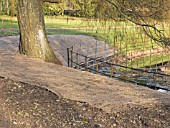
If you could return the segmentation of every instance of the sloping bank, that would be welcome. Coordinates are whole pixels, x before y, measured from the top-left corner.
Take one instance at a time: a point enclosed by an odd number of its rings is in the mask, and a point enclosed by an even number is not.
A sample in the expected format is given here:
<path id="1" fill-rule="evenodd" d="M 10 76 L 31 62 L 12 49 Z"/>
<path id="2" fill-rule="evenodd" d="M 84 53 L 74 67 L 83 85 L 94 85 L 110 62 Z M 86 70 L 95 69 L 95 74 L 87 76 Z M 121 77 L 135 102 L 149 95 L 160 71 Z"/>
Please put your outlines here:
<path id="1" fill-rule="evenodd" d="M 122 123 L 129 123 L 129 127 L 131 125 L 137 127 L 138 123 L 143 127 L 147 126 L 168 127 L 170 124 L 169 116 L 170 118 L 170 94 L 158 92 L 150 89 L 133 85 L 128 83 L 124 83 L 116 80 L 107 78 L 102 76 L 96 75 L 86 72 L 81 72 L 77 70 L 71 69 L 66 67 L 44 62 L 40 60 L 28 58 L 24 56 L 17 54 L 13 47 L 15 46 L 9 42 L 0 42 L 0 76 L 14 80 L 19 81 L 33 85 L 40 86 L 49 90 L 53 92 L 60 97 L 71 100 L 85 102 L 94 107 L 101 108 L 103 111 L 113 115 L 109 117 L 115 117 L 114 120 L 121 118 Z M 113 126 L 118 127 L 116 124 Z M 130 118 L 132 115 L 132 119 Z"/>

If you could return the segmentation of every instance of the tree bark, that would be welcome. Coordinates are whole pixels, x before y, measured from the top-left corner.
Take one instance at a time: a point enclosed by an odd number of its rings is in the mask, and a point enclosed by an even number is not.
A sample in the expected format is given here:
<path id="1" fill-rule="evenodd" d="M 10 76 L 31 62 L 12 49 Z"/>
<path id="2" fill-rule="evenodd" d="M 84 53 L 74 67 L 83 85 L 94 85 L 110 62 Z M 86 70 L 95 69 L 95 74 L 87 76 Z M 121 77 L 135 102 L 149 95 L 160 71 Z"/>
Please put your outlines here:
<path id="1" fill-rule="evenodd" d="M 56 57 L 49 44 L 45 31 L 44 17 L 43 10 L 43 1 L 41 0 L 18 0 L 17 11 L 18 9 L 18 15 L 17 15 L 20 32 L 20 38 L 19 49 L 20 53 L 34 58 L 38 58 L 49 62 L 55 62 L 59 64 L 61 64 L 61 62 L 60 61 L 56 59 Z"/>

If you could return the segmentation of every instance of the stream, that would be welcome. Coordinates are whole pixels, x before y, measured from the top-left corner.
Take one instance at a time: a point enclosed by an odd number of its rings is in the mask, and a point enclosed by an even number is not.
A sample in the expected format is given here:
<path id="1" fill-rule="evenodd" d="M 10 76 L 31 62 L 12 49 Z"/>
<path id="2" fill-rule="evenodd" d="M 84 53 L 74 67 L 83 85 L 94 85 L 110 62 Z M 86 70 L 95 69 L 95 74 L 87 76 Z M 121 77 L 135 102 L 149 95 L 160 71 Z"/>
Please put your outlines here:
<path id="1" fill-rule="evenodd" d="M 148 69 L 145 68 L 146 71 L 151 71 L 151 73 L 138 71 L 132 70 L 124 70 L 119 68 L 121 67 L 115 67 L 114 69 L 113 78 L 116 79 L 121 80 L 126 82 L 130 82 L 136 84 L 136 85 L 147 86 L 149 88 L 160 91 L 161 92 L 165 92 L 170 93 L 170 76 L 166 76 L 162 74 L 165 73 L 161 71 L 161 69 L 158 70 L 157 73 L 152 73 L 157 69 L 153 68 L 152 69 L 148 68 Z M 104 75 L 110 77 L 112 76 L 110 74 L 111 70 L 110 66 L 104 65 L 106 66 L 100 66 L 98 72 L 100 73 L 98 74 Z M 95 70 L 88 70 L 91 72 L 95 73 L 97 73 L 93 71 Z"/>
<path id="2" fill-rule="evenodd" d="M 99 74 L 102 75 L 123 81 L 128 82 L 134 83 L 136 85 L 144 86 L 162 92 L 170 93 L 170 75 L 166 75 L 160 68 L 153 66 L 151 67 L 153 68 L 144 67 L 146 68 L 139 68 L 136 70 L 135 70 L 128 68 L 119 66 L 115 66 L 113 67 L 115 68 L 111 69 L 111 65 L 106 63 L 103 63 L 104 62 L 103 58 L 99 58 L 98 61 L 103 62 L 100 64 L 99 65 L 97 70 L 95 64 L 97 59 L 92 59 L 88 60 L 88 66 L 87 71 L 91 72 L 95 74 Z M 79 63 L 79 66 L 83 68 L 79 70 L 85 69 L 85 64 L 83 63 Z M 111 72 L 112 69 L 113 70 L 112 73 Z M 107 62 L 109 62 L 108 60 Z"/>
<path id="3" fill-rule="evenodd" d="M 93 58 L 89 59 L 86 65 L 85 64 L 84 62 L 79 63 L 79 70 L 85 70 L 91 72 L 95 74 L 99 74 L 104 76 L 111 77 L 115 79 L 121 80 L 121 81 L 133 83 L 133 84 L 147 87 L 161 92 L 170 93 L 170 75 L 165 74 L 160 68 L 153 65 L 151 68 L 149 67 L 134 69 L 128 68 L 124 66 L 116 66 L 114 65 L 111 70 L 111 64 L 109 63 L 111 59 L 110 60 L 110 57 L 106 59 L 100 58 Z M 97 67 L 96 63 L 98 60 L 98 68 L 95 67 Z M 76 68 L 76 66 L 73 67 Z"/>

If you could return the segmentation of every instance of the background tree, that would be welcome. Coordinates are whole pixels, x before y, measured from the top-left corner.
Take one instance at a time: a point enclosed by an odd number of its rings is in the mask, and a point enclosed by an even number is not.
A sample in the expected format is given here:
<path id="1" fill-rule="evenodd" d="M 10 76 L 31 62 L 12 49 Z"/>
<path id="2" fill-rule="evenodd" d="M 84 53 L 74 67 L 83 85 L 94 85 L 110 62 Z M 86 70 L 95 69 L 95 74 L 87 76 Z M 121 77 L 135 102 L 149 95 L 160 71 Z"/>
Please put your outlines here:
<path id="1" fill-rule="evenodd" d="M 49 16 L 53 16 L 64 15 L 64 11 L 66 6 L 66 0 L 64 0 L 60 3 L 53 3 L 45 2 L 43 6 L 44 10 L 44 14 Z"/>
<path id="2" fill-rule="evenodd" d="M 17 13 L 16 8 L 16 2 L 18 1 L 14 0 L 9 0 L 9 15 L 12 16 L 16 16 Z"/>
<path id="3" fill-rule="evenodd" d="M 1 16 L 3 11 L 2 10 L 2 0 L 0 0 L 0 14 Z"/>

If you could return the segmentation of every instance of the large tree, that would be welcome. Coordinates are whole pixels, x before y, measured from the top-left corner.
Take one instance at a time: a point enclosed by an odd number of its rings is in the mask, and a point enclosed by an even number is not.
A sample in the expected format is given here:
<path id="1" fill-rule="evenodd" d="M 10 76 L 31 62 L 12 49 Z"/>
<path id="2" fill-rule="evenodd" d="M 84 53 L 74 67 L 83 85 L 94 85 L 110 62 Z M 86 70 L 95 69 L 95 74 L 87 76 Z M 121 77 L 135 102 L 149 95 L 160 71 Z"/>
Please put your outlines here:
<path id="1" fill-rule="evenodd" d="M 20 53 L 28 56 L 41 59 L 45 61 L 51 62 L 55 62 L 59 64 L 61 64 L 61 63 L 56 57 L 53 51 L 48 42 L 45 30 L 44 16 L 43 11 L 43 2 L 52 2 L 52 3 L 56 2 L 56 3 L 61 1 L 58 0 L 18 0 L 17 7 L 18 14 L 17 15 L 20 32 L 20 38 L 19 49 Z"/>

